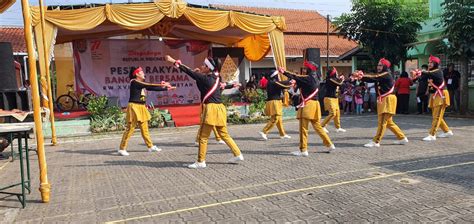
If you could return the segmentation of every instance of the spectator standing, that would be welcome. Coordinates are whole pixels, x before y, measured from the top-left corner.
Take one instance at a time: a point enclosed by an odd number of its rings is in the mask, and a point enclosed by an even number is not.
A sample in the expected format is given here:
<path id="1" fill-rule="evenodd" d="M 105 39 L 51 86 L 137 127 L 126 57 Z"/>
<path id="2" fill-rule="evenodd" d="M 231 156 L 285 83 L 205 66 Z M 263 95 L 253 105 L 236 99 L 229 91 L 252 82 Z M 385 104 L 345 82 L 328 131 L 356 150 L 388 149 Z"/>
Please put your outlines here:
<path id="1" fill-rule="evenodd" d="M 357 86 L 354 94 L 355 108 L 355 109 L 357 115 L 361 115 L 362 111 L 362 106 L 364 102 L 363 99 L 362 90 L 363 92 L 363 87 L 359 85 L 360 86 Z"/>
<path id="2" fill-rule="evenodd" d="M 252 75 L 247 83 L 246 82 L 245 89 L 256 89 L 257 87 L 256 79 L 256 75 L 254 74 L 252 74 Z"/>
<path id="3" fill-rule="evenodd" d="M 443 72 L 445 83 L 447 86 L 450 98 L 450 102 L 452 102 L 452 106 L 448 109 L 451 111 L 459 112 L 460 105 L 460 74 L 458 71 L 454 70 L 454 64 L 449 62 L 448 66 Z"/>
<path id="4" fill-rule="evenodd" d="M 348 114 L 352 112 L 352 108 L 353 98 L 353 85 L 349 82 L 347 82 L 347 87 L 346 85 L 345 91 L 343 95 L 344 95 L 344 114 Z"/>
<path id="5" fill-rule="evenodd" d="M 408 114 L 409 109 L 409 105 L 410 87 L 413 83 L 413 81 L 408 77 L 408 73 L 404 71 L 397 80 L 395 84 L 395 88 L 397 92 L 398 105 L 397 106 L 397 113 L 406 114 Z"/>
<path id="6" fill-rule="evenodd" d="M 417 104 L 418 114 L 428 113 L 429 91 L 428 93 L 428 80 L 425 78 L 420 77 L 420 78 L 416 80 L 418 83 L 416 90 L 416 96 Z M 428 66 L 424 63 L 421 67 L 422 71 L 426 71 L 428 70 Z"/>
<path id="7" fill-rule="evenodd" d="M 368 93 L 367 104 L 367 110 L 368 112 L 375 111 L 376 109 L 376 93 L 375 84 L 373 83 L 366 83 L 366 89 L 367 89 L 366 93 Z"/>

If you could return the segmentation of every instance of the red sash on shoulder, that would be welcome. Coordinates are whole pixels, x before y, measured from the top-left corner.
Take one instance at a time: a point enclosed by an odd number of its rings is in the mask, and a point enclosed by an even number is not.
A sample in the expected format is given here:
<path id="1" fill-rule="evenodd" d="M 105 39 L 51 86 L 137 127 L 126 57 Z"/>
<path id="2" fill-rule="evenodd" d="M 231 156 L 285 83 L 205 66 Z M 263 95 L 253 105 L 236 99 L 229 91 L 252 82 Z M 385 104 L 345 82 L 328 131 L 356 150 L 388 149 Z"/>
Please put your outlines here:
<path id="1" fill-rule="evenodd" d="M 318 93 L 319 89 L 320 88 L 316 88 L 309 96 L 305 98 L 302 93 L 302 92 L 301 88 L 300 90 L 302 101 L 297 107 L 298 108 L 302 108 L 306 105 L 304 104 L 311 99 Z"/>
<path id="2" fill-rule="evenodd" d="M 212 87 L 204 97 L 202 101 L 202 103 L 203 105 L 205 101 L 216 91 L 218 87 L 220 82 L 220 78 L 218 76 L 215 83 Z"/>
<path id="3" fill-rule="evenodd" d="M 441 98 L 445 98 L 443 90 L 444 90 L 445 84 L 445 82 L 444 79 L 440 86 L 436 86 L 432 81 L 431 84 L 436 90 L 436 91 L 433 95 L 433 100 L 438 94 Z"/>
<path id="4" fill-rule="evenodd" d="M 381 95 L 379 90 L 379 95 L 377 99 L 379 103 L 381 103 L 383 99 L 384 98 L 389 95 L 393 93 L 394 92 L 394 88 L 395 86 L 393 85 L 390 90 L 383 94 L 382 93 Z"/>

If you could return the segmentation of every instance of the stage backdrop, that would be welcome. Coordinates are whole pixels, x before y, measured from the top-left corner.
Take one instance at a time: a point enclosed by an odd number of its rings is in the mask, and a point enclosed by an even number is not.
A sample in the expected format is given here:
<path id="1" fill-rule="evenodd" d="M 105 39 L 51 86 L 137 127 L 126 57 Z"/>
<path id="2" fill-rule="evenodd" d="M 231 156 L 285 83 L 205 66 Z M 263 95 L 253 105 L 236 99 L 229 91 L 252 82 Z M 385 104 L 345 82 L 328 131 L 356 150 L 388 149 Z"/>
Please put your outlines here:
<path id="1" fill-rule="evenodd" d="M 163 80 L 169 82 L 178 88 L 172 91 L 162 91 L 160 92 L 148 91 L 147 101 L 147 105 L 153 104 L 157 106 L 162 105 L 188 104 L 199 103 L 200 99 L 199 93 L 195 81 L 172 65 L 164 61 L 164 57 L 167 53 L 175 58 L 179 58 L 185 64 L 193 68 L 201 65 L 208 53 L 207 48 L 201 43 L 200 51 L 196 51 L 196 42 L 188 42 L 177 45 L 175 44 L 168 46 L 164 42 L 156 40 L 85 40 L 74 42 L 74 49 L 76 85 L 78 90 L 86 90 L 97 95 L 104 95 L 108 97 L 119 97 L 121 107 L 126 107 L 129 97 L 129 80 L 128 76 L 130 67 L 134 67 L 141 66 L 144 70 L 147 82 L 154 83 L 158 83 Z"/>

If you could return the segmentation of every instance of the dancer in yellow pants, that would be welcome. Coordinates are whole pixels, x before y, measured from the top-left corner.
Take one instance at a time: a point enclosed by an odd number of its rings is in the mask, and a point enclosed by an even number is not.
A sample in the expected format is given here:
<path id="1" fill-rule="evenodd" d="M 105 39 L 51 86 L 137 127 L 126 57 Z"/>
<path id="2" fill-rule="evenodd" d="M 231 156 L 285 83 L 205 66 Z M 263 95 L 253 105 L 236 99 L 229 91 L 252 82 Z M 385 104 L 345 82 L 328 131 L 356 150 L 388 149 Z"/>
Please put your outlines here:
<path id="1" fill-rule="evenodd" d="M 418 79 L 427 80 L 429 84 L 429 91 L 431 95 L 429 99 L 429 106 L 432 110 L 432 126 L 427 137 L 423 138 L 424 141 L 435 141 L 438 128 L 440 128 L 444 133 L 439 134 L 438 137 L 443 138 L 453 136 L 453 133 L 448 126 L 444 119 L 444 114 L 445 110 L 450 104 L 450 98 L 448 90 L 446 88 L 446 84 L 444 79 L 443 74 L 439 68 L 440 63 L 440 59 L 434 56 L 430 56 L 429 61 L 428 67 L 428 71 L 419 71 L 419 70 L 412 72 L 413 79 Z"/>
<path id="2" fill-rule="evenodd" d="M 339 105 L 339 101 L 340 87 L 343 83 L 344 79 L 344 76 L 339 76 L 335 67 L 333 69 L 327 72 L 326 81 L 326 90 L 324 100 L 324 106 L 325 110 L 329 112 L 329 114 L 324 120 L 322 124 L 323 129 L 326 133 L 330 133 L 329 132 L 326 127 L 328 123 L 332 120 L 334 120 L 334 124 L 337 132 L 346 132 L 346 130 L 341 128 L 340 119 L 340 114 L 341 116 Z"/>
<path id="3" fill-rule="evenodd" d="M 143 138 L 150 152 L 155 151 L 161 151 L 161 149 L 153 145 L 148 130 L 148 121 L 150 120 L 151 116 L 145 105 L 146 101 L 146 95 L 147 91 L 164 91 L 174 89 L 169 83 L 163 82 L 160 84 L 153 84 L 144 82 L 145 78 L 145 75 L 141 67 L 136 68 L 131 68 L 129 76 L 130 78 L 130 97 L 126 112 L 126 121 L 127 123 L 125 132 L 123 134 L 120 146 L 118 153 L 123 156 L 128 156 L 129 154 L 126 150 L 129 138 L 130 138 L 134 131 L 136 126 L 139 126 Z"/>
<path id="4" fill-rule="evenodd" d="M 261 132 L 258 132 L 264 140 L 268 140 L 267 133 L 276 125 L 281 139 L 288 139 L 292 138 L 284 132 L 283 123 L 282 117 L 283 113 L 282 104 L 282 90 L 290 88 L 290 81 L 278 81 L 278 71 L 274 71 L 269 75 L 267 75 L 268 82 L 266 88 L 267 94 L 267 98 L 265 108 L 265 115 L 270 116 L 270 119 L 266 125 Z"/>
<path id="5" fill-rule="evenodd" d="M 388 60 L 383 58 L 379 60 L 377 67 L 377 74 L 365 74 L 361 71 L 355 71 L 352 76 L 353 79 L 357 79 L 366 82 L 371 82 L 375 83 L 377 91 L 377 103 L 378 125 L 376 134 L 370 142 L 364 145 L 366 147 L 380 147 L 380 143 L 384 135 L 386 128 L 389 128 L 396 136 L 398 140 L 393 143 L 396 144 L 404 144 L 408 143 L 408 139 L 397 125 L 393 122 L 393 117 L 396 113 L 397 98 L 394 94 L 394 79 L 388 70 L 391 64 Z"/>
<path id="6" fill-rule="evenodd" d="M 216 127 L 215 126 L 212 130 L 213 134 L 214 133 L 217 144 L 227 144 L 222 139 L 218 132 Z M 221 83 L 220 88 L 223 89 L 228 89 L 235 88 L 240 86 L 240 84 L 236 83 L 229 84 L 225 83 Z M 201 129 L 201 125 L 198 130 L 195 142 L 196 147 L 197 146 L 199 146 L 199 142 Z M 203 111 L 201 107 L 201 118 L 200 122 L 202 123 L 202 113 Z"/>
<path id="7" fill-rule="evenodd" d="M 182 64 L 180 60 L 175 60 L 167 54 L 165 58 L 168 62 L 172 63 L 196 81 L 199 90 L 201 94 L 202 110 L 202 115 L 199 136 L 199 149 L 198 158 L 196 162 L 187 167 L 194 169 L 206 167 L 206 156 L 208 139 L 213 128 L 216 128 L 218 133 L 231 150 L 234 156 L 229 161 L 229 163 L 236 163 L 244 160 L 240 150 L 228 133 L 226 125 L 227 114 L 226 109 L 222 102 L 221 97 L 219 69 L 219 64 L 218 59 L 206 58 L 203 65 L 198 69 L 192 70 L 188 67 Z"/>
<path id="8" fill-rule="evenodd" d="M 300 89 L 300 104 L 296 107 L 298 108 L 297 115 L 297 119 L 299 119 L 300 143 L 300 150 L 292 152 L 293 155 L 298 156 L 308 156 L 307 146 L 308 128 L 309 123 L 311 123 L 314 129 L 323 141 L 323 144 L 328 148 L 328 152 L 336 148 L 327 134 L 323 129 L 320 123 L 321 115 L 320 105 L 318 100 L 319 82 L 319 78 L 315 77 L 317 69 L 317 65 L 313 62 L 309 61 L 305 61 L 304 64 L 306 74 L 300 75 L 295 74 L 284 71 L 284 67 L 279 69 L 281 73 L 291 79 L 295 80 L 297 85 Z"/>

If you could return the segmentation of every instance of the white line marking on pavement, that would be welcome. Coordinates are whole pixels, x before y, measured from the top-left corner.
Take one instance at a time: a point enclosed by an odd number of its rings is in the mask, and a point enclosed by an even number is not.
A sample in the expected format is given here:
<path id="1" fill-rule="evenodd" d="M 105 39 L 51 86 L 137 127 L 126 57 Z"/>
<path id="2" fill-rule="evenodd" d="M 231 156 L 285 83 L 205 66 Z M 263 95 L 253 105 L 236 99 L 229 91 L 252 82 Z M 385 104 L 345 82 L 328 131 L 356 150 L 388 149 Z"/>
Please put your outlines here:
<path id="1" fill-rule="evenodd" d="M 278 192 L 257 196 L 238 199 L 221 202 L 217 203 L 207 204 L 194 207 L 181 209 L 160 213 L 149 215 L 140 216 L 118 220 L 106 222 L 107 223 L 118 223 L 143 219 L 163 216 L 173 214 L 201 209 L 223 205 L 231 204 L 261 199 L 271 197 L 294 193 L 312 190 L 334 187 L 351 184 L 365 182 L 397 176 L 414 173 L 424 172 L 449 168 L 474 164 L 474 160 L 469 162 L 461 163 L 435 167 L 414 170 L 403 172 L 399 172 L 378 176 L 358 179 L 346 181 L 323 185 L 319 185 L 310 187 L 302 188 L 286 191 Z"/>

